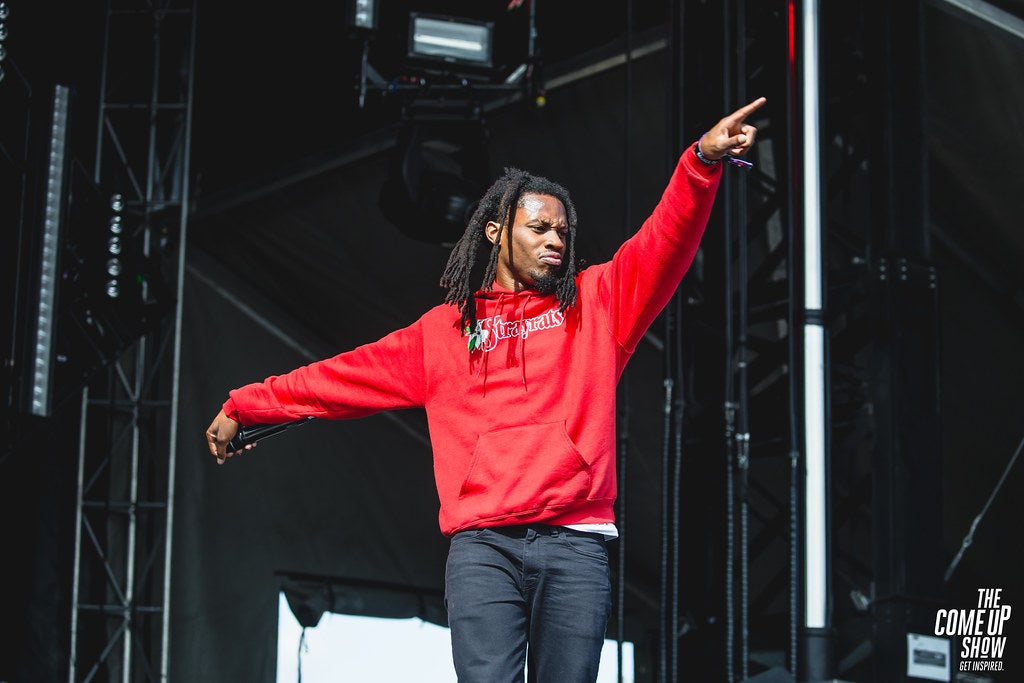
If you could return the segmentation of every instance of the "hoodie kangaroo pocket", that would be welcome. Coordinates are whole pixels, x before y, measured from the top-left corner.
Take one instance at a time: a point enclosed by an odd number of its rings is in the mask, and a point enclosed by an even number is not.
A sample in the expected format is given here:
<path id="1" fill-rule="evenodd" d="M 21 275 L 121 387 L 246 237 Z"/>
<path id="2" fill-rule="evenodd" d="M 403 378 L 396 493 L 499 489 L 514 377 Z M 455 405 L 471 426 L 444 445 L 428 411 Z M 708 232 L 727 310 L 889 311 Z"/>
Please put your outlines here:
<path id="1" fill-rule="evenodd" d="M 474 452 L 471 468 L 460 490 L 460 516 L 467 519 L 484 520 L 527 514 L 546 509 L 557 509 L 586 498 L 591 488 L 591 468 L 568 436 L 563 422 L 511 427 L 492 431 L 480 436 Z"/>

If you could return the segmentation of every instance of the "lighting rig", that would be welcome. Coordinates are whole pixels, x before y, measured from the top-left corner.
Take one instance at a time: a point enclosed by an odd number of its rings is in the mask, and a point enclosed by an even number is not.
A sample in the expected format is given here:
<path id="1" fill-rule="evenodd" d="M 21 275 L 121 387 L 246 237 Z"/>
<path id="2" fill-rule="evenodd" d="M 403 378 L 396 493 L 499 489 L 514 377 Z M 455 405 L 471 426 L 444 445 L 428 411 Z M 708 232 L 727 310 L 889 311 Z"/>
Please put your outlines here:
<path id="1" fill-rule="evenodd" d="M 389 176 L 382 188 L 378 202 L 382 213 L 404 233 L 417 240 L 449 246 L 461 235 L 492 176 L 487 150 L 486 111 L 523 100 L 530 106 L 543 107 L 546 101 L 540 75 L 534 2 L 529 3 L 525 46 L 500 29 L 521 25 L 521 17 L 503 24 L 498 18 L 464 17 L 419 11 L 409 11 L 398 74 L 386 79 L 370 61 L 370 46 L 381 33 L 378 0 L 351 0 L 348 16 L 350 35 L 361 42 L 361 62 L 357 96 L 360 109 L 365 108 L 368 95 L 375 94 L 400 104 L 398 131 Z M 523 5 L 522 0 L 512 0 L 505 9 L 506 16 Z"/>

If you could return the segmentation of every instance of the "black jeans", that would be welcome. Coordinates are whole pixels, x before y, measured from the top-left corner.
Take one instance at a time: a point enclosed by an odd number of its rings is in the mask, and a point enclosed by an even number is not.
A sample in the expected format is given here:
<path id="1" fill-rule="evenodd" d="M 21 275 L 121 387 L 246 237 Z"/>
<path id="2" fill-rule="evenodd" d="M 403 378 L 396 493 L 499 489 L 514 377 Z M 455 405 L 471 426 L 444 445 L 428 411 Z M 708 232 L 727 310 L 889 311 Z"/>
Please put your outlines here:
<path id="1" fill-rule="evenodd" d="M 602 535 L 543 525 L 528 525 L 464 531 L 452 536 L 446 571 L 446 600 L 455 667 L 460 683 L 521 683 L 525 664 L 530 683 L 593 683 L 596 679 L 611 606 L 610 579 L 606 544 Z"/>

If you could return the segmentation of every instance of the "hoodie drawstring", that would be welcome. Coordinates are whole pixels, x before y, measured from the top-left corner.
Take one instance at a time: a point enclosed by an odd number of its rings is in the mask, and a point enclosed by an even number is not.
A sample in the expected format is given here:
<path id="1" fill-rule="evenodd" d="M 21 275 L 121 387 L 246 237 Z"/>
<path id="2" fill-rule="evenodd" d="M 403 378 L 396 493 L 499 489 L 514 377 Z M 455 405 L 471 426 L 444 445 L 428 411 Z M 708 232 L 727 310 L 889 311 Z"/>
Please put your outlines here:
<path id="1" fill-rule="evenodd" d="M 526 329 L 526 312 L 533 297 L 532 293 L 526 291 L 524 299 L 516 317 L 518 333 L 513 336 L 509 343 L 518 344 L 518 362 L 520 366 L 522 384 L 526 389 L 527 385 L 525 346 L 529 334 Z M 480 351 L 483 356 L 481 363 L 477 370 L 477 375 L 483 374 L 482 389 L 486 396 L 488 373 L 488 367 L 490 352 L 487 348 L 489 343 L 497 342 L 497 339 L 484 338 L 484 331 L 472 330 L 470 334 L 478 335 L 480 340 L 477 346 L 471 348 L 471 354 L 476 351 Z M 494 321 L 501 321 L 508 295 L 502 291 L 497 296 L 493 313 L 489 318 Z M 490 334 L 497 334 L 495 329 L 490 330 Z M 516 352 L 509 348 L 509 354 Z"/>
<path id="2" fill-rule="evenodd" d="M 488 361 L 491 353 L 484 348 L 480 348 L 483 355 L 482 367 L 481 367 L 479 372 L 482 372 L 483 376 L 483 383 L 482 387 L 483 393 L 486 397 L 487 380 L 488 374 Z M 499 293 L 496 304 L 495 313 L 495 317 L 500 316 L 503 310 L 504 303 L 506 298 L 504 293 Z M 484 342 L 480 345 L 485 348 L 488 344 Z"/>
<path id="3" fill-rule="evenodd" d="M 527 293 L 526 298 L 520 310 L 519 318 L 520 344 L 520 362 L 522 377 L 522 383 L 525 389 L 527 386 L 527 382 L 525 365 L 526 361 L 525 356 L 525 346 L 528 335 L 525 329 L 525 312 L 532 297 L 531 293 Z"/>

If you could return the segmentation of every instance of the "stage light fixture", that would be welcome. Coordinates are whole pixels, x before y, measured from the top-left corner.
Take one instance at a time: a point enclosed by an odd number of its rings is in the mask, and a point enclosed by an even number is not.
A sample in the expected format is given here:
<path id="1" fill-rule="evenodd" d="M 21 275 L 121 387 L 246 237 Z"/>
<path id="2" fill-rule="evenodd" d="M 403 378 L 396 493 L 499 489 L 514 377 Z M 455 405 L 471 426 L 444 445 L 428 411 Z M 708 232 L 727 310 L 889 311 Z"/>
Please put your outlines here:
<path id="1" fill-rule="evenodd" d="M 411 12 L 409 18 L 408 57 L 436 62 L 475 67 L 493 68 L 493 22 L 480 21 L 449 16 Z"/>
<path id="2" fill-rule="evenodd" d="M 7 3 L 0 1 L 0 64 L 6 59 L 7 53 L 6 48 L 3 42 L 8 36 L 6 21 L 9 15 L 9 9 Z M 0 82 L 4 81 L 5 73 L 2 63 L 0 66 Z"/>
<path id="3" fill-rule="evenodd" d="M 119 193 L 113 193 L 110 198 L 109 205 L 114 214 L 110 217 L 109 226 L 108 252 L 110 256 L 106 263 L 106 272 L 110 279 L 106 281 L 105 292 L 108 298 L 115 299 L 120 296 L 120 282 L 118 278 L 122 270 L 122 264 L 119 257 L 122 253 L 123 245 L 121 234 L 123 230 L 123 218 L 121 214 L 125 207 L 124 196 Z"/>
<path id="4" fill-rule="evenodd" d="M 445 121 L 407 121 L 400 132 L 388 177 L 381 190 L 379 204 L 383 215 L 407 235 L 421 241 L 449 246 L 459 239 L 490 179 L 490 164 L 486 144 L 486 129 L 481 119 Z"/>
<path id="5" fill-rule="evenodd" d="M 366 31 L 376 31 L 378 24 L 378 5 L 376 0 L 350 0 L 348 11 L 348 21 L 351 28 Z"/>
<path id="6" fill-rule="evenodd" d="M 43 222 L 38 292 L 31 371 L 32 379 L 30 398 L 30 414 L 48 418 L 51 405 L 52 365 L 55 336 L 58 262 L 67 162 L 68 114 L 70 93 L 68 86 L 56 85 L 54 89 Z"/>

